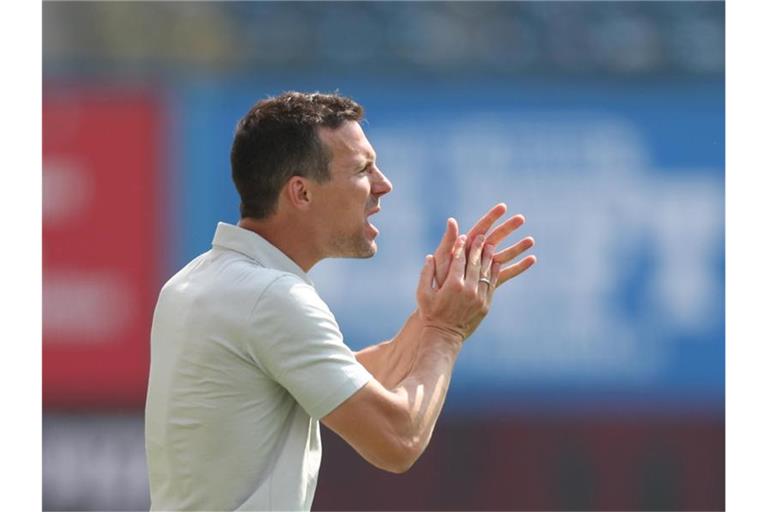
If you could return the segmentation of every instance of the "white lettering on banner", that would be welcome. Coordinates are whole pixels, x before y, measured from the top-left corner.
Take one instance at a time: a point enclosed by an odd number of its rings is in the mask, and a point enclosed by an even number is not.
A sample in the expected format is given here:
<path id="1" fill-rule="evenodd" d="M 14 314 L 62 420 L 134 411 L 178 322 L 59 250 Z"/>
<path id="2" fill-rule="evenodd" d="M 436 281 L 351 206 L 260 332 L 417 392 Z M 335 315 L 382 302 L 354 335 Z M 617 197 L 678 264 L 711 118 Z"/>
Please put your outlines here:
<path id="1" fill-rule="evenodd" d="M 85 213 L 93 192 L 93 186 L 88 175 L 82 171 L 81 167 L 77 162 L 61 159 L 54 159 L 49 157 L 44 161 L 42 178 L 43 186 L 43 194 L 42 203 L 43 221 L 47 227 L 56 227 L 73 221 Z"/>
<path id="2" fill-rule="evenodd" d="M 495 358 L 488 359 L 487 348 L 467 351 L 468 364 L 487 371 L 489 366 L 518 375 L 577 374 L 581 377 L 619 377 L 628 381 L 651 379 L 663 367 L 669 347 L 663 343 L 674 335 L 706 332 L 718 316 L 716 297 L 718 289 L 716 265 L 723 227 L 722 190 L 716 174 L 680 169 L 670 172 L 650 168 L 646 146 L 630 124 L 614 119 L 569 119 L 564 114 L 559 121 L 532 123 L 520 120 L 477 138 L 482 122 L 455 130 L 454 136 L 465 142 L 455 146 L 458 168 L 472 162 L 489 171 L 481 179 L 469 180 L 461 191 L 463 219 L 481 215 L 483 206 L 475 204 L 479 196 L 502 200 L 506 190 L 514 199 L 511 210 L 525 212 L 529 220 L 524 233 L 535 233 L 541 266 L 498 295 L 496 308 L 516 312 L 509 315 L 491 315 L 482 333 L 495 342 Z M 501 148 L 495 162 L 482 165 L 488 146 Z M 618 304 L 627 300 L 636 303 L 623 308 Z"/>
<path id="3" fill-rule="evenodd" d="M 356 331 L 375 332 L 384 327 L 394 334 L 399 319 L 415 306 L 414 291 L 424 254 L 434 249 L 422 245 L 430 238 L 425 220 L 433 218 L 435 201 L 426 202 L 416 194 L 425 182 L 434 185 L 428 193 L 445 195 L 457 203 L 444 209 L 457 217 L 464 232 L 494 202 L 505 201 L 512 213 L 523 212 L 529 221 L 512 239 L 534 234 L 539 265 L 497 293 L 493 310 L 462 354 L 461 368 L 490 380 L 505 378 L 609 378 L 632 382 L 651 381 L 664 367 L 673 349 L 669 341 L 682 335 L 691 338 L 710 332 L 722 318 L 721 303 L 724 214 L 722 176 L 711 169 L 661 169 L 652 165 L 649 146 L 635 126 L 620 117 L 589 113 L 557 112 L 511 119 L 493 115 L 456 118 L 439 126 L 402 126 L 372 130 L 370 136 L 379 154 L 393 156 L 384 170 L 394 182 L 395 192 L 383 198 L 384 210 L 375 220 L 382 228 L 376 264 L 339 262 L 320 268 L 316 282 L 341 320 Z M 386 311 L 387 315 L 361 315 L 360 307 L 368 311 Z M 350 340 L 356 347 L 375 340 Z"/>
<path id="4" fill-rule="evenodd" d="M 81 343 L 108 343 L 124 326 L 133 322 L 137 312 L 138 301 L 134 296 L 135 288 L 118 274 L 111 271 L 93 271 L 46 269 L 43 278 L 43 318 L 44 340 L 48 343 L 66 340 Z"/>

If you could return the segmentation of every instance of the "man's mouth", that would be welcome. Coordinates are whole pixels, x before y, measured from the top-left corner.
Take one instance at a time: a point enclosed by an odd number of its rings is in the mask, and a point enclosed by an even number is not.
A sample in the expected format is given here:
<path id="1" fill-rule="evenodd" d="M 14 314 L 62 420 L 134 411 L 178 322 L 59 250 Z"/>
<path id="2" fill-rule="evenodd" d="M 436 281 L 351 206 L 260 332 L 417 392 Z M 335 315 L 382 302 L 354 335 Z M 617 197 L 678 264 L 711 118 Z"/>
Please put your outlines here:
<path id="1" fill-rule="evenodd" d="M 366 215 L 366 225 L 376 234 L 378 234 L 378 229 L 371 223 L 369 217 L 377 213 L 381 210 L 381 206 L 376 206 L 376 207 L 369 211 Z"/>

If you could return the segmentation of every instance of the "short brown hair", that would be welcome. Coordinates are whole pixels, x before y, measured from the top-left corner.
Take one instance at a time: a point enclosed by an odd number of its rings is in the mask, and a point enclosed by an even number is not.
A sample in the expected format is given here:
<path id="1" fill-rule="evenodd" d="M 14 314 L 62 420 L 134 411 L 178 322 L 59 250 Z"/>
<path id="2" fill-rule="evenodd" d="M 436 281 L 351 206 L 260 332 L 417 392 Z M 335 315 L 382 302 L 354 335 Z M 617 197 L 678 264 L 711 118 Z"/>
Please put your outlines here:
<path id="1" fill-rule="evenodd" d="M 264 218 L 275 212 L 280 191 L 287 181 L 293 176 L 303 176 L 321 183 L 330 179 L 330 155 L 317 134 L 317 126 L 337 128 L 345 121 L 360 121 L 365 110 L 352 99 L 336 94 L 287 92 L 278 96 L 261 100 L 238 122 L 230 155 L 233 180 L 241 199 L 240 212 L 241 217 Z"/>

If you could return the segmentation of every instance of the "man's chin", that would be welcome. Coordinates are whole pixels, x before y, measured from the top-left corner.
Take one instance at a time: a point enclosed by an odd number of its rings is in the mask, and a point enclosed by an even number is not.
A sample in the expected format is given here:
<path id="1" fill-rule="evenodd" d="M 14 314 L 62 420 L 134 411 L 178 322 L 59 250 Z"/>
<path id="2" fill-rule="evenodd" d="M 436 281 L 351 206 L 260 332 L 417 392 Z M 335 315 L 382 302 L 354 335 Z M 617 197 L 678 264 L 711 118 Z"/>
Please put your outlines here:
<path id="1" fill-rule="evenodd" d="M 369 246 L 368 251 L 361 255 L 360 258 L 364 259 L 371 258 L 376 254 L 377 250 L 377 245 L 375 241 L 372 241 L 370 245 Z"/>
<path id="2" fill-rule="evenodd" d="M 362 244 L 358 247 L 347 257 L 359 259 L 365 259 L 372 258 L 376 254 L 377 250 L 377 245 L 375 241 L 371 241 L 362 246 Z"/>
<path id="3" fill-rule="evenodd" d="M 368 233 L 364 233 L 358 238 L 354 252 L 355 254 L 351 257 L 365 259 L 373 257 L 376 253 L 378 249 L 375 239 L 375 237 L 378 233 L 377 231 L 372 236 Z"/>
<path id="4" fill-rule="evenodd" d="M 378 248 L 375 240 L 364 235 L 357 238 L 338 239 L 332 246 L 336 249 L 332 249 L 330 257 L 339 258 L 346 258 L 365 259 L 373 257 L 376 253 Z"/>

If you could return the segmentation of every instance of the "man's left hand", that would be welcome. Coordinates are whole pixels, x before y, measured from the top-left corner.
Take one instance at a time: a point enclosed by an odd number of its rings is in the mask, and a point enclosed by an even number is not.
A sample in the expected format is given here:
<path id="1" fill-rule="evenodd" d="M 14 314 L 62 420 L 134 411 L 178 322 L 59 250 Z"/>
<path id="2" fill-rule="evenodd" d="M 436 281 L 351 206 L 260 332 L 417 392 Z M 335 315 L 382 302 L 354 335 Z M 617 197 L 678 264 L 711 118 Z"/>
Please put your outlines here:
<path id="1" fill-rule="evenodd" d="M 436 266 L 435 280 L 438 286 L 442 286 L 448 274 L 448 270 L 451 263 L 451 254 L 459 234 L 459 226 L 455 219 L 449 217 L 444 235 L 434 254 Z M 485 235 L 494 223 L 506 213 L 508 207 L 503 203 L 499 203 L 493 207 L 482 217 L 475 224 L 467 234 L 467 247 L 471 247 L 475 237 L 481 234 Z M 525 216 L 518 214 L 497 225 L 486 237 L 485 244 L 497 247 L 502 242 L 513 232 L 525 223 Z M 493 261 L 502 264 L 509 262 L 535 245 L 534 238 L 529 236 L 502 250 L 494 253 Z M 498 286 L 522 273 L 536 263 L 535 255 L 529 255 L 520 261 L 506 267 L 502 268 L 496 286 Z"/>

